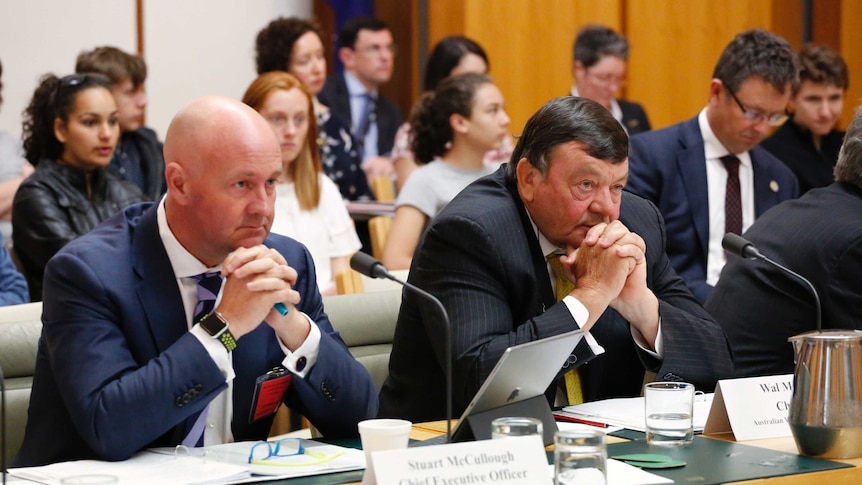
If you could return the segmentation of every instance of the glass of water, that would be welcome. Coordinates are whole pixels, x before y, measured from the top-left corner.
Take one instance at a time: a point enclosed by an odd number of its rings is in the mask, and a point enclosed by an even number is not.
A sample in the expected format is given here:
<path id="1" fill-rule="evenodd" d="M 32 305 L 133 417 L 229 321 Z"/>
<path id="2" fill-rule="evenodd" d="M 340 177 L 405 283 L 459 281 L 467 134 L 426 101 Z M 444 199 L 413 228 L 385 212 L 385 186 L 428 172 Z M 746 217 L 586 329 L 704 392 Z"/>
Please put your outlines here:
<path id="1" fill-rule="evenodd" d="M 543 435 L 543 425 L 541 420 L 528 417 L 501 417 L 493 420 L 491 424 L 491 433 L 492 439 L 496 439 L 516 436 Z"/>
<path id="2" fill-rule="evenodd" d="M 554 453 L 555 485 L 605 485 L 607 481 L 607 465 L 606 434 L 600 430 L 565 430 L 556 432 L 554 438 Z"/>
<path id="3" fill-rule="evenodd" d="M 688 383 L 674 382 L 655 382 L 646 384 L 644 389 L 646 425 L 646 439 L 649 444 L 674 446 L 691 444 L 693 437 L 693 414 L 694 386 Z"/>

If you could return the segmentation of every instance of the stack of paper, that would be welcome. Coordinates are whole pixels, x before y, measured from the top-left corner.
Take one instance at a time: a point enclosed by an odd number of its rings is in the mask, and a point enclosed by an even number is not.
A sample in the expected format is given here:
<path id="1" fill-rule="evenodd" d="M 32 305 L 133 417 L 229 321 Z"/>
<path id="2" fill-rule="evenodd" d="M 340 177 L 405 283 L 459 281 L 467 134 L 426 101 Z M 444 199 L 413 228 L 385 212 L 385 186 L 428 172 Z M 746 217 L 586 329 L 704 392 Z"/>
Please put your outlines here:
<path id="1" fill-rule="evenodd" d="M 639 431 L 645 431 L 645 406 L 643 396 L 633 398 L 619 398 L 597 401 L 566 407 L 557 413 L 575 417 L 581 419 L 603 423 L 612 426 L 618 426 Z M 708 417 L 714 394 L 699 394 L 695 396 L 693 419 L 693 427 L 695 432 L 702 432 Z"/>

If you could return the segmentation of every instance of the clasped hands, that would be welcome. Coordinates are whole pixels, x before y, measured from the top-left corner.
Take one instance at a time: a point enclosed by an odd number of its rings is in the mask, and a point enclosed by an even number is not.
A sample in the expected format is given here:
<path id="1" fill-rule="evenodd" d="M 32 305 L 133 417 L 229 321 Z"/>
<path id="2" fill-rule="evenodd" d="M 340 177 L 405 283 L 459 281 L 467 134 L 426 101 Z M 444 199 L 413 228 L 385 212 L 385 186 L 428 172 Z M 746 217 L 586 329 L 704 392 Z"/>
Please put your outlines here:
<path id="1" fill-rule="evenodd" d="M 646 246 L 643 239 L 617 220 L 609 223 L 600 223 L 589 230 L 580 246 L 576 249 L 569 247 L 566 255 L 560 258 L 565 272 L 576 283 L 572 293 L 588 310 L 590 315 L 589 322 L 581 327 L 587 332 L 608 306 L 616 310 L 628 321 L 638 329 L 650 345 L 654 345 L 659 323 L 658 300 L 646 284 Z"/>
<path id="2" fill-rule="evenodd" d="M 291 287 L 297 280 L 297 273 L 277 250 L 261 245 L 248 248 L 240 248 L 230 253 L 223 263 L 222 274 L 226 279 L 220 303 L 217 309 L 230 324 L 230 330 L 238 341 L 243 335 L 254 330 L 262 321 L 266 321 L 276 332 L 284 344 L 292 350 L 298 348 L 305 340 L 310 329 L 308 321 L 294 306 L 300 302 L 300 294 Z M 276 303 L 283 303 L 288 310 L 287 314 L 283 316 L 273 308 Z"/>

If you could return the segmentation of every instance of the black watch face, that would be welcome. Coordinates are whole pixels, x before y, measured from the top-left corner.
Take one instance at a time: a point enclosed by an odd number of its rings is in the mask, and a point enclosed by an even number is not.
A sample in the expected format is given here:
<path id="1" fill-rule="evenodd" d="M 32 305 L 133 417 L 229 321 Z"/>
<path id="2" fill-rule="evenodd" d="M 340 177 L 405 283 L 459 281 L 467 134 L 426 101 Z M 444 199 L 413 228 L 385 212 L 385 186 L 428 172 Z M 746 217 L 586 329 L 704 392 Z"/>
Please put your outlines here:
<path id="1" fill-rule="evenodd" d="M 201 319 L 200 323 L 201 327 L 211 335 L 215 336 L 222 332 L 227 324 L 214 313 L 210 313 Z"/>

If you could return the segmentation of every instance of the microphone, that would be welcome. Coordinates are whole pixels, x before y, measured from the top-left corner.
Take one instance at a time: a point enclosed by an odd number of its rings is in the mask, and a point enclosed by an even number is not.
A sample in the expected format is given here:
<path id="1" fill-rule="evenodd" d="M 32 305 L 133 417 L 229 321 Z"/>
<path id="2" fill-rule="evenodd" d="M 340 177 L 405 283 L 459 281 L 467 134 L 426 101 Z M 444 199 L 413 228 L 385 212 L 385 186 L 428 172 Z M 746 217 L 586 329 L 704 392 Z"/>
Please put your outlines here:
<path id="1" fill-rule="evenodd" d="M 722 240 L 722 246 L 724 250 L 730 253 L 746 259 L 763 261 L 793 276 L 804 283 L 813 295 L 816 309 L 816 327 L 818 332 L 821 331 L 821 304 L 819 296 L 814 286 L 808 279 L 761 254 L 752 243 L 739 235 L 732 233 L 726 233 Z"/>
<path id="2" fill-rule="evenodd" d="M 446 405 L 446 443 L 450 443 L 452 438 L 451 430 L 452 412 L 452 358 L 451 327 L 447 311 L 438 298 L 412 284 L 402 280 L 391 274 L 379 260 L 363 252 L 357 252 L 350 258 L 350 267 L 360 273 L 371 278 L 389 279 L 435 304 L 439 310 L 445 325 L 445 333 L 446 347 L 445 351 Z"/>

